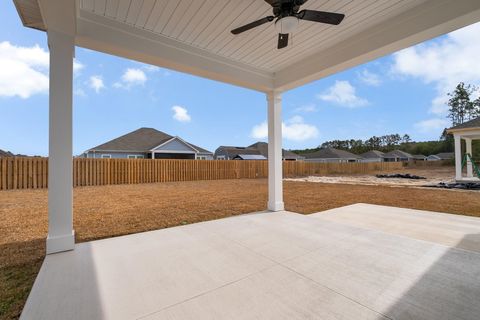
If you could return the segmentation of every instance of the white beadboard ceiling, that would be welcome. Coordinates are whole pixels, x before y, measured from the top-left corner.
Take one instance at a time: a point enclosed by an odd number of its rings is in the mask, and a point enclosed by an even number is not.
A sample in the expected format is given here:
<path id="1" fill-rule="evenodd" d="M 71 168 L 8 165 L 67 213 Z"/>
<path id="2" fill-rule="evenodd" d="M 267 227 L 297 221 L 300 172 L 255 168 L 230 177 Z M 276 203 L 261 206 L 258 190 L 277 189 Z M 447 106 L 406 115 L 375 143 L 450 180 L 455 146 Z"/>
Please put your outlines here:
<path id="1" fill-rule="evenodd" d="M 230 30 L 273 13 L 272 7 L 262 0 L 80 0 L 80 9 L 110 19 L 144 30 L 167 37 L 179 42 L 205 50 L 213 54 L 268 72 L 276 72 L 303 59 L 323 50 L 372 26 L 419 5 L 425 0 L 310 0 L 301 8 L 342 13 L 347 16 L 340 25 L 334 26 L 306 21 L 300 21 L 300 27 L 291 35 L 289 46 L 280 50 L 276 48 L 278 35 L 272 22 L 235 36 L 231 34 Z"/>
<path id="2" fill-rule="evenodd" d="M 298 28 L 290 36 L 288 48 L 277 49 L 277 34 L 273 21 L 238 35 L 232 35 L 230 30 L 272 14 L 272 7 L 263 0 L 77 0 L 73 1 L 31 0 L 13 0 L 24 25 L 53 33 L 62 33 L 73 37 L 77 46 L 110 54 L 264 92 L 285 91 L 333 74 L 468 25 L 480 21 L 480 0 L 309 0 L 301 8 L 342 13 L 346 16 L 340 25 L 336 26 L 301 20 Z"/>

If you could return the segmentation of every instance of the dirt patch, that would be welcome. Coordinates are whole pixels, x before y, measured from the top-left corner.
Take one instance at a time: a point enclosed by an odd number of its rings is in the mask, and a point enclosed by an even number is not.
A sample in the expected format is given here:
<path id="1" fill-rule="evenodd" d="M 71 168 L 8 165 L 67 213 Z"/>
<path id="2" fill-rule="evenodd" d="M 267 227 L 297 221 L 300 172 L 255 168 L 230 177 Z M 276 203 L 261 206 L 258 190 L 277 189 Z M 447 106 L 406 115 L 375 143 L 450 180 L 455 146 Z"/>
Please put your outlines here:
<path id="1" fill-rule="evenodd" d="M 265 210 L 267 199 L 267 181 L 263 179 L 246 179 L 126 185 L 74 188 L 74 226 L 76 233 L 76 241 L 80 242 L 157 229 L 251 212 Z M 47 190 L 14 190 L 0 192 L 0 319 L 14 319 L 18 317 L 44 257 L 47 228 Z M 425 189 L 402 187 L 294 182 L 284 182 L 286 210 L 302 213 L 311 213 L 360 202 L 453 213 L 480 216 L 480 198 L 478 192 Z"/>
<path id="2" fill-rule="evenodd" d="M 355 185 L 398 186 L 413 186 L 418 187 L 428 185 L 442 183 L 440 182 L 449 183 L 454 181 L 454 167 L 435 167 L 433 168 L 407 168 L 390 172 L 388 174 L 396 173 L 416 175 L 423 177 L 427 179 L 415 180 L 396 178 L 379 178 L 374 175 L 376 174 L 362 175 L 344 175 L 314 176 L 285 179 L 288 181 L 303 182 L 326 183 L 335 183 Z"/>

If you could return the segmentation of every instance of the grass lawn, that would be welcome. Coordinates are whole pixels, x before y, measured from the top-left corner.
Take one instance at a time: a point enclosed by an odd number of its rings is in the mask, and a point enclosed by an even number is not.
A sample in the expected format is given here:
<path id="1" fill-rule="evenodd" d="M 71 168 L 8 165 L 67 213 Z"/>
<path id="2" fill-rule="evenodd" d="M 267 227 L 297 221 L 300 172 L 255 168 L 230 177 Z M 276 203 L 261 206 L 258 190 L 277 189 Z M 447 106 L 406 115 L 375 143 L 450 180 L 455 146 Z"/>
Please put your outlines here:
<path id="1" fill-rule="evenodd" d="M 219 218 L 266 209 L 267 193 L 267 181 L 263 179 L 255 180 L 224 180 L 93 187 L 83 187 L 74 189 L 74 225 L 77 242 L 87 241 Z M 16 319 L 19 315 L 41 264 L 44 255 L 47 230 L 47 190 L 16 190 L 0 192 L 0 319 Z M 286 210 L 307 214 L 360 202 L 469 215 L 480 216 L 480 192 L 473 192 L 399 187 L 293 182 L 284 182 Z"/>

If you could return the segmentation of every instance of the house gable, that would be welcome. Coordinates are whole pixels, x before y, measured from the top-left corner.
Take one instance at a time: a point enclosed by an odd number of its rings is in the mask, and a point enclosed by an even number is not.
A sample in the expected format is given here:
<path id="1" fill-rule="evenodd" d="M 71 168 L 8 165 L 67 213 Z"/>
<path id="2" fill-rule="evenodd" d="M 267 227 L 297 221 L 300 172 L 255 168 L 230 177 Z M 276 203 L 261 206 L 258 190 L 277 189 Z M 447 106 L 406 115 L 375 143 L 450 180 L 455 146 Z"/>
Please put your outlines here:
<path id="1" fill-rule="evenodd" d="M 198 151 L 189 144 L 177 137 L 175 137 L 171 139 L 152 149 L 151 151 L 158 152 L 171 152 L 192 153 L 197 153 Z"/>

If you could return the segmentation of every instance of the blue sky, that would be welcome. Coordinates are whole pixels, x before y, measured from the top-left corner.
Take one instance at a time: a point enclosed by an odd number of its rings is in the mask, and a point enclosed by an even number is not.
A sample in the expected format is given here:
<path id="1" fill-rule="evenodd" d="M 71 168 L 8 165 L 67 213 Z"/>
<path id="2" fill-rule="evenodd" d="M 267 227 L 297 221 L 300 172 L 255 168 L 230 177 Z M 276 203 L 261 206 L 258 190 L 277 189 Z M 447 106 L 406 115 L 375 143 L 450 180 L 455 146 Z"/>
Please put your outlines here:
<path id="1" fill-rule="evenodd" d="M 445 117 L 446 94 L 460 81 L 476 84 L 480 84 L 480 72 L 477 57 L 480 47 L 480 26 L 474 25 L 451 34 L 340 73 L 287 92 L 283 94 L 284 148 L 315 147 L 327 140 L 353 138 L 364 139 L 372 136 L 392 133 L 409 134 L 416 141 L 437 139 L 448 122 Z M 213 151 L 220 145 L 248 145 L 265 138 L 266 101 L 265 94 L 169 70 L 151 67 L 137 62 L 84 49 L 77 47 L 74 83 L 74 155 L 87 149 L 140 127 L 153 127 Z M 45 33 L 23 27 L 11 1 L 1 1 L 0 46 L 0 149 L 31 155 L 48 155 L 48 50 Z"/>

